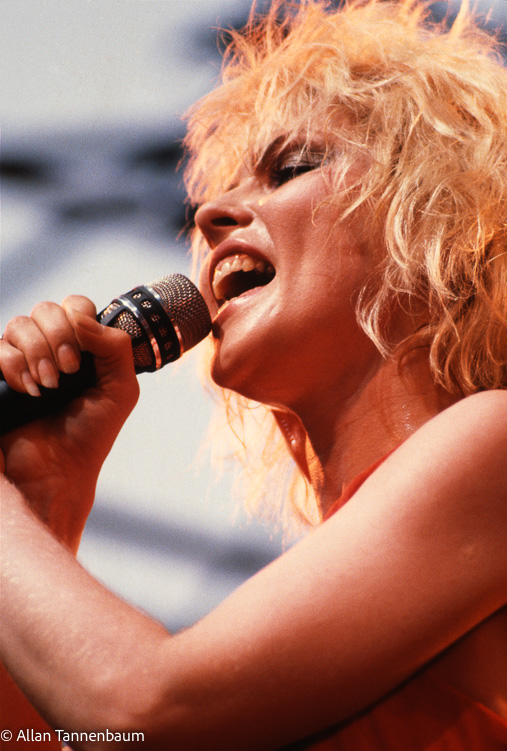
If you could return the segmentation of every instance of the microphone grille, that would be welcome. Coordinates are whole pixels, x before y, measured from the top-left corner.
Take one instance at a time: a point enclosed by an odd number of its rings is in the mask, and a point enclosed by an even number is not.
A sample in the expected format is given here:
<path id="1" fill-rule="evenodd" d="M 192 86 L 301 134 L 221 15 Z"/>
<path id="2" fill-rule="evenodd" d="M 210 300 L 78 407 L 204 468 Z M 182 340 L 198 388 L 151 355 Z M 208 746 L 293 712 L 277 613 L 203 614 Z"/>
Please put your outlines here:
<path id="1" fill-rule="evenodd" d="M 181 335 L 183 352 L 185 352 L 193 347 L 208 335 L 211 329 L 211 320 L 208 308 L 201 294 L 197 288 L 188 278 L 181 274 L 172 274 L 146 285 L 158 294 L 164 308 Z"/>

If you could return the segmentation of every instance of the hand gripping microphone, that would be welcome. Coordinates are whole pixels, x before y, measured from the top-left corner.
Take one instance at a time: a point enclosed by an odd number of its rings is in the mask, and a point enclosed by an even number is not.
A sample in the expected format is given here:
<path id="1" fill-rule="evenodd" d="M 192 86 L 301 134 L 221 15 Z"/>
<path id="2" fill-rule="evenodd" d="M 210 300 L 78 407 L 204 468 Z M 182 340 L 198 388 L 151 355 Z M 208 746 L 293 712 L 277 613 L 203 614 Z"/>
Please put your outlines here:
<path id="1" fill-rule="evenodd" d="M 152 372 L 175 360 L 202 340 L 211 330 L 210 314 L 203 298 L 193 283 L 182 274 L 173 274 L 134 289 L 111 302 L 96 318 L 100 323 L 127 331 L 131 338 L 134 362 L 136 373 Z M 15 428 L 32 421 L 58 412 L 69 402 L 95 384 L 94 357 L 89 353 L 83 351 L 80 370 L 73 374 L 60 374 L 58 389 L 40 387 L 41 397 L 35 397 L 12 390 L 4 380 L 0 380 L 0 434 L 4 434 Z"/>

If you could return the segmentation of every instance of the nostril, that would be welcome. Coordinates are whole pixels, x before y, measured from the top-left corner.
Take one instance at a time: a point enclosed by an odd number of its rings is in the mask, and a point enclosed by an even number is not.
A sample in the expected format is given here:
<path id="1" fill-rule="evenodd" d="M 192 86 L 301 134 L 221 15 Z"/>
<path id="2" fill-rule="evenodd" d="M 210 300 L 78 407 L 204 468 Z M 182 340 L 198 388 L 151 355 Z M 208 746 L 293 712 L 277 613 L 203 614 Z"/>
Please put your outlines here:
<path id="1" fill-rule="evenodd" d="M 214 245 L 223 240 L 225 235 L 239 228 L 248 226 L 253 220 L 255 215 L 251 209 L 241 204 L 238 200 L 233 201 L 231 195 L 227 194 L 214 201 L 208 202 L 199 207 L 195 215 L 195 222 L 197 227 L 203 234 L 210 245 Z"/>
<path id="2" fill-rule="evenodd" d="M 231 226 L 235 226 L 239 223 L 231 217 L 225 216 L 221 217 L 215 218 L 211 220 L 211 225 L 218 227 Z"/>

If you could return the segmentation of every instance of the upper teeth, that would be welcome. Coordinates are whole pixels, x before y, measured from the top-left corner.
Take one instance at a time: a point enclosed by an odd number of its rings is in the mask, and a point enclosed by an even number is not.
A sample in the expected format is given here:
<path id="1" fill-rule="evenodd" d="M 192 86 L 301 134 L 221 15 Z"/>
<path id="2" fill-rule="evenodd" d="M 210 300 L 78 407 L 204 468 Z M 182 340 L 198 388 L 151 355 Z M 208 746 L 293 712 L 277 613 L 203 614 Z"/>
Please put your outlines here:
<path id="1" fill-rule="evenodd" d="M 237 254 L 234 256 L 228 257 L 219 262 L 214 272 L 213 281 L 212 285 L 214 294 L 217 299 L 222 298 L 220 283 L 229 275 L 240 271 L 247 272 L 254 271 L 259 274 L 267 273 L 274 275 L 275 271 L 274 268 L 263 260 L 257 260 L 245 254 Z"/>

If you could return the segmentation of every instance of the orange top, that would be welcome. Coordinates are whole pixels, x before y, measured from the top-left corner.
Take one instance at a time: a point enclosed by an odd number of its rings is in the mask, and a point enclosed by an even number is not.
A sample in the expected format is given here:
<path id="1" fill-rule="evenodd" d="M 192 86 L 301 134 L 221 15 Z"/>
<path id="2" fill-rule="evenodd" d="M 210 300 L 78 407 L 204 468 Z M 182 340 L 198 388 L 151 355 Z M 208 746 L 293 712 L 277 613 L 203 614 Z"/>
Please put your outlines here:
<path id="1" fill-rule="evenodd" d="M 507 751 L 507 722 L 487 708 L 434 677 L 428 669 L 409 680 L 400 688 L 354 719 L 322 736 L 321 740 L 293 747 L 315 751 Z"/>
<path id="2" fill-rule="evenodd" d="M 319 740 L 315 739 L 291 746 L 291 749 L 311 749 L 315 751 L 507 751 L 507 721 L 476 701 L 445 683 L 433 675 L 431 665 L 418 673 L 373 706 L 351 720 L 319 736 Z M 350 498 L 386 457 L 385 456 L 349 484 L 325 517 L 328 518 Z"/>

